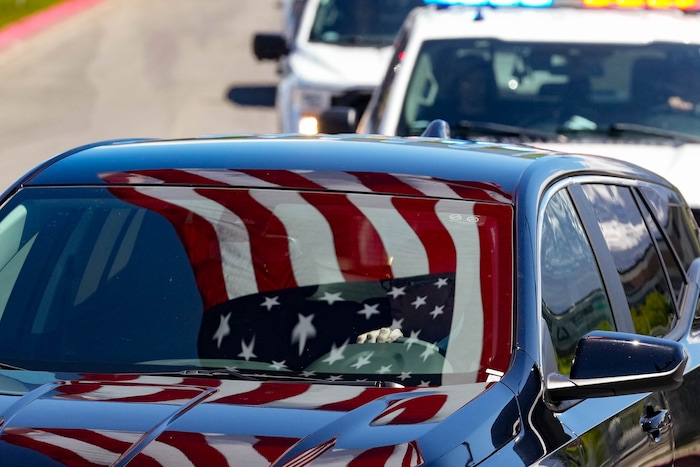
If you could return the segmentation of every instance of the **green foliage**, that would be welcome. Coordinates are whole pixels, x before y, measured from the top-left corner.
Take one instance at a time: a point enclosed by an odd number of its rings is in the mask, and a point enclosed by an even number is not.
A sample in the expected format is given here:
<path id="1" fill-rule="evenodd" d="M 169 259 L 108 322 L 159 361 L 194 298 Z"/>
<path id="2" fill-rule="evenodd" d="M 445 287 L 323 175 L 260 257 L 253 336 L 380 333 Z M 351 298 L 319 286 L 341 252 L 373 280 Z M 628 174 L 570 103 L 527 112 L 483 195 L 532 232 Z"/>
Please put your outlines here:
<path id="1" fill-rule="evenodd" d="M 55 4 L 60 3 L 65 0 L 0 0 L 0 28 L 1 28 L 7 25 Z"/>
<path id="2" fill-rule="evenodd" d="M 649 294 L 646 298 L 645 302 L 640 307 L 631 309 L 632 317 L 636 333 L 647 335 L 658 336 L 664 335 L 670 329 L 672 313 L 673 313 L 672 306 L 666 298 L 660 292 L 656 291 Z"/>

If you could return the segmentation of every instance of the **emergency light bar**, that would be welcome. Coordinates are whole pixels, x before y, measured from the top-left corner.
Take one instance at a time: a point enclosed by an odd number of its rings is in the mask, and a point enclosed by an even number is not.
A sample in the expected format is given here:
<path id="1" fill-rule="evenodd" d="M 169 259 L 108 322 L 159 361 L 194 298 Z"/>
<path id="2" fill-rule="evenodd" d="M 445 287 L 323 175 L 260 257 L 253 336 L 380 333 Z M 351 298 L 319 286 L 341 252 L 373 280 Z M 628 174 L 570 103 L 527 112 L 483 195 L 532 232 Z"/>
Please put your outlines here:
<path id="1" fill-rule="evenodd" d="M 469 6 L 516 7 L 532 7 L 537 8 L 559 6 L 594 8 L 664 9 L 696 10 L 700 8 L 699 4 L 700 0 L 559 0 L 555 2 L 554 0 L 424 0 L 424 4 L 433 4 L 441 7 L 458 6 L 456 5 Z"/>
<path id="2" fill-rule="evenodd" d="M 694 0 L 583 0 L 583 6 L 597 8 L 638 8 L 661 9 L 679 9 L 684 10 L 697 8 L 697 2 Z"/>

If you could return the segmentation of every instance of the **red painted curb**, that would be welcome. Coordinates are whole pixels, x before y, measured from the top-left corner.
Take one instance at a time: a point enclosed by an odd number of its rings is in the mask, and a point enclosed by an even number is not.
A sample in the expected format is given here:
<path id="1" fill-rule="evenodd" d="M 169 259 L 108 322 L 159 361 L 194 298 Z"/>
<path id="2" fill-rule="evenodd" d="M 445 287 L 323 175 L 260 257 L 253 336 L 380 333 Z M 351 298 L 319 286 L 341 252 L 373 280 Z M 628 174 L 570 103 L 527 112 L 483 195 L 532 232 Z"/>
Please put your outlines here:
<path id="1" fill-rule="evenodd" d="M 60 21 L 103 0 L 67 0 L 33 14 L 25 18 L 0 29 L 0 49 L 5 48 L 20 40 L 24 39 Z"/>

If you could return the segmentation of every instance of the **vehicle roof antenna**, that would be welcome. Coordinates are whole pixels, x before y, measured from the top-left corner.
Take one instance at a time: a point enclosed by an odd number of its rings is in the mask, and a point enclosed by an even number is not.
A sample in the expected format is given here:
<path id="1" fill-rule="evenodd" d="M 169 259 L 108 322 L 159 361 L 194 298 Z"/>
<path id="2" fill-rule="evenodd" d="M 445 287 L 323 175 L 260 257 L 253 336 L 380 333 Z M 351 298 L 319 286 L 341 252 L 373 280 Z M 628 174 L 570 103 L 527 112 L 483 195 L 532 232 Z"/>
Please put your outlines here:
<path id="1" fill-rule="evenodd" d="M 444 120 L 440 119 L 435 119 L 428 125 L 424 131 L 421 136 L 424 137 L 431 137 L 445 139 L 450 139 L 450 127 L 448 123 Z"/>

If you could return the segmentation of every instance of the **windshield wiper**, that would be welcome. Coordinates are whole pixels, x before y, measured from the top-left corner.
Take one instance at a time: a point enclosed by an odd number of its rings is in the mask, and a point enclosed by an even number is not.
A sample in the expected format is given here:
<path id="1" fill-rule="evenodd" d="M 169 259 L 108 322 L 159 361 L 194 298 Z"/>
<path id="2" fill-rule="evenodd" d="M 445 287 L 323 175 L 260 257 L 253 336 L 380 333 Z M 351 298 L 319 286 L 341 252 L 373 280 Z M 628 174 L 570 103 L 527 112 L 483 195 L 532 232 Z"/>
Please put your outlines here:
<path id="1" fill-rule="evenodd" d="M 551 141 L 552 140 L 565 141 L 567 137 L 559 133 L 503 124 L 491 122 L 486 122 L 466 120 L 461 120 L 456 123 L 451 125 L 460 130 L 465 130 L 469 133 L 486 133 L 501 136 L 508 136 L 520 138 L 526 138 Z"/>
<path id="2" fill-rule="evenodd" d="M 700 137 L 686 134 L 685 133 L 637 124 L 629 123 L 614 123 L 609 126 L 608 133 L 611 136 L 618 136 L 623 133 L 637 133 L 646 136 L 652 136 L 670 139 L 683 143 L 691 143 L 700 144 Z"/>
<path id="3" fill-rule="evenodd" d="M 176 376 L 199 377 L 232 377 L 238 379 L 252 381 L 260 381 L 260 379 L 252 375 L 244 373 L 234 369 L 228 368 L 214 368 L 210 369 L 206 368 L 196 368 L 191 369 L 157 372 L 151 372 L 145 373 L 151 376 Z"/>
<path id="4" fill-rule="evenodd" d="M 0 369 L 5 370 L 28 370 L 25 368 L 19 367 L 17 366 L 2 362 L 0 362 Z"/>
<path id="5" fill-rule="evenodd" d="M 149 373 L 149 375 L 158 376 L 176 376 L 199 377 L 232 377 L 238 379 L 250 381 L 274 381 L 299 382 L 316 384 L 360 386 L 367 387 L 384 387 L 403 388 L 404 386 L 398 383 L 392 381 L 374 380 L 357 380 L 353 381 L 326 379 L 290 374 L 249 373 L 243 373 L 237 370 L 228 368 L 215 368 L 211 369 L 203 368 L 189 369 L 167 372 Z"/>
<path id="6" fill-rule="evenodd" d="M 282 374 L 274 375 L 266 375 L 256 375 L 267 380 L 271 380 L 294 381 L 317 384 L 354 386 L 371 387 L 379 387 L 404 388 L 405 386 L 399 383 L 393 381 L 383 380 L 348 380 L 326 379 L 312 377 L 308 377 L 296 375 L 286 375 Z"/>
<path id="7" fill-rule="evenodd" d="M 391 45 L 391 41 L 387 41 L 385 38 L 377 37 L 371 37 L 360 35 L 349 35 L 345 36 L 341 36 L 338 40 L 333 42 L 333 44 L 344 46 L 352 45 L 350 46 L 372 47 L 381 48 L 386 46 Z"/>

